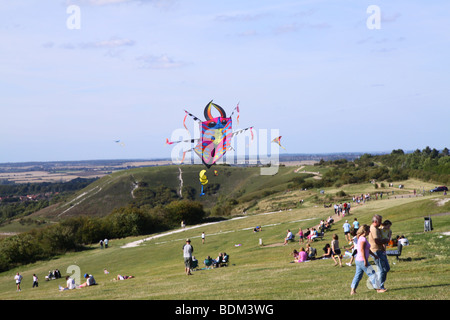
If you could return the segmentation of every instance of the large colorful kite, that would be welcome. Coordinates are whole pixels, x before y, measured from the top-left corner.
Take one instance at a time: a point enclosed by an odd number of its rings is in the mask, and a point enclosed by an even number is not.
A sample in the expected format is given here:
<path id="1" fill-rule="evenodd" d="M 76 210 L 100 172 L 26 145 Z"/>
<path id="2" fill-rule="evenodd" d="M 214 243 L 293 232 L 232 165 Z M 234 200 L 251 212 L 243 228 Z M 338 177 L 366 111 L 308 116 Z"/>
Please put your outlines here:
<path id="1" fill-rule="evenodd" d="M 194 151 L 201 159 L 203 163 L 208 169 L 220 159 L 221 159 L 227 150 L 231 148 L 231 139 L 236 135 L 244 132 L 250 130 L 253 139 L 252 127 L 247 128 L 232 132 L 232 117 L 235 111 L 238 111 L 237 121 L 239 125 L 239 103 L 228 118 L 223 108 L 211 101 L 206 106 L 204 110 L 205 121 L 202 121 L 197 117 L 185 110 L 186 115 L 185 116 L 183 122 L 184 127 L 188 130 L 185 124 L 186 119 L 188 115 L 198 122 L 200 126 L 201 137 L 198 139 L 193 139 L 170 142 L 166 138 L 166 144 L 171 144 L 185 142 L 197 143 L 197 145 L 192 149 L 183 152 L 183 157 L 181 162 L 184 162 L 185 154 L 190 151 Z M 213 117 L 212 112 L 213 107 L 219 112 L 220 116 L 218 117 Z"/>

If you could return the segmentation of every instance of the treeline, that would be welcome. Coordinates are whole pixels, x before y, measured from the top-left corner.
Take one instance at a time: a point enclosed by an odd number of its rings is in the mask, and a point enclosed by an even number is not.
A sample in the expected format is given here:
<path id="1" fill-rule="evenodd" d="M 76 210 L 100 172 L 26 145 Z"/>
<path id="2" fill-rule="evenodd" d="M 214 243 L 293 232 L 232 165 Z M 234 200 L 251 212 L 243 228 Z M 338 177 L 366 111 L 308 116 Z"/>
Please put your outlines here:
<path id="1" fill-rule="evenodd" d="M 60 201 L 64 196 L 84 188 L 99 178 L 92 178 L 88 179 L 82 178 L 77 178 L 67 182 L 57 183 L 44 182 L 42 183 L 34 183 L 6 185 L 0 185 L 0 196 L 2 200 L 0 204 L 0 224 L 12 218 L 23 217 L 49 206 Z M 20 197 L 28 195 L 38 195 L 38 194 L 42 195 L 35 200 L 30 200 L 22 201 Z"/>
<path id="2" fill-rule="evenodd" d="M 8 270 L 17 266 L 51 258 L 69 251 L 76 251 L 83 250 L 85 246 L 106 238 L 110 239 L 141 235 L 163 231 L 179 226 L 182 219 L 187 224 L 195 224 L 203 221 L 205 217 L 205 212 L 201 203 L 189 200 L 175 200 L 163 206 L 159 205 L 155 207 L 146 206 L 138 207 L 131 205 L 115 210 L 107 216 L 102 218 L 96 218 L 85 216 L 76 217 L 65 220 L 57 224 L 23 233 L 0 240 L 0 272 Z"/>
<path id="3" fill-rule="evenodd" d="M 422 150 L 417 149 L 411 153 L 405 153 L 402 149 L 393 150 L 391 154 L 382 156 L 377 156 L 373 157 L 374 161 L 378 161 L 382 164 L 391 168 L 391 170 L 398 174 L 408 177 L 412 177 L 427 181 L 433 181 L 437 183 L 446 184 L 450 183 L 450 153 L 448 147 L 440 151 L 434 148 L 432 150 L 429 146 Z"/>
<path id="4" fill-rule="evenodd" d="M 76 178 L 66 182 L 55 183 L 51 182 L 32 183 L 20 184 L 16 184 L 0 185 L 0 197 L 15 196 L 19 196 L 31 194 L 46 193 L 50 192 L 54 193 L 71 192 L 79 190 L 84 188 L 99 178 Z"/>
<path id="5" fill-rule="evenodd" d="M 303 189 L 319 188 L 335 186 L 338 187 L 345 184 L 354 184 L 372 181 L 386 181 L 390 182 L 394 181 L 405 180 L 409 178 L 416 178 L 426 181 L 432 181 L 438 184 L 448 184 L 450 181 L 450 158 L 449 151 L 446 147 L 441 151 L 427 147 L 422 150 L 417 150 L 411 153 L 405 153 L 402 149 L 394 150 L 389 154 L 385 155 L 378 155 L 364 154 L 353 161 L 349 161 L 344 159 L 325 161 L 322 159 L 314 166 L 325 166 L 331 169 L 322 175 L 322 179 L 318 180 L 307 179 L 309 176 L 297 177 L 291 180 L 290 187 L 299 187 Z"/>
<path id="6" fill-rule="evenodd" d="M 56 198 L 50 201 L 48 200 L 44 200 L 21 202 L 6 202 L 8 203 L 3 202 L 0 206 L 0 223 L 2 223 L 13 218 L 26 216 L 42 209 L 56 202 L 60 198 Z"/>

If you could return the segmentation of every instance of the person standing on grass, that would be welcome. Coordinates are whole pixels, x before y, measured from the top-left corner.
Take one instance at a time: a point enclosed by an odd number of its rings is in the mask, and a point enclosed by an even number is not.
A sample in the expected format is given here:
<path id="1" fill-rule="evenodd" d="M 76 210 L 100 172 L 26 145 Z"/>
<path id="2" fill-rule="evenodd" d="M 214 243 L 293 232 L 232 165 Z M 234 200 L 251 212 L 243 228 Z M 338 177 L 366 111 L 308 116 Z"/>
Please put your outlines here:
<path id="1" fill-rule="evenodd" d="M 382 233 L 380 227 L 382 224 L 382 216 L 375 214 L 372 219 L 372 223 L 370 226 L 370 232 L 368 238 L 370 244 L 373 252 L 375 253 L 378 258 L 374 261 L 378 269 L 378 279 L 380 283 L 380 290 L 386 291 L 385 287 L 384 285 L 387 277 L 387 273 L 391 270 L 389 264 L 386 254 L 385 247 L 388 243 L 390 239 L 383 239 Z"/>
<path id="2" fill-rule="evenodd" d="M 186 275 L 192 275 L 191 271 L 192 261 L 192 254 L 194 250 L 193 246 L 189 243 L 191 242 L 190 239 L 186 239 L 186 243 L 183 247 L 183 254 L 185 267 L 185 271 Z"/>
<path id="3" fill-rule="evenodd" d="M 377 256 L 372 252 L 370 243 L 367 241 L 367 237 L 370 231 L 370 226 L 366 225 L 362 225 L 358 230 L 356 235 L 357 239 L 357 253 L 355 261 L 356 269 L 354 277 L 351 284 L 351 295 L 356 294 L 356 290 L 365 272 L 370 278 L 370 275 L 368 269 L 370 265 L 368 261 L 369 255 L 373 256 L 375 260 L 379 260 Z M 384 292 L 385 290 L 377 288 L 376 283 L 371 283 L 377 290 L 377 292 Z"/>
<path id="4" fill-rule="evenodd" d="M 205 242 L 205 234 L 203 231 L 201 236 L 202 242 L 203 245 Z"/>
<path id="5" fill-rule="evenodd" d="M 350 232 L 351 226 L 348 222 L 348 221 L 347 219 L 343 225 L 344 233 L 344 234 L 346 238 L 347 241 L 351 241 Z"/>
<path id="6" fill-rule="evenodd" d="M 335 264 L 336 267 L 338 263 L 337 264 L 336 258 L 338 259 L 340 267 L 342 267 L 341 255 L 341 251 L 339 245 L 338 236 L 337 234 L 333 234 L 332 239 L 333 239 L 331 243 L 332 259 L 334 260 Z"/>
<path id="7" fill-rule="evenodd" d="M 14 278 L 16 283 L 17 289 L 17 291 L 21 291 L 20 285 L 23 277 L 18 272 Z"/>
<path id="8" fill-rule="evenodd" d="M 303 243 L 303 232 L 301 228 L 299 228 L 299 233 L 298 231 L 299 239 L 299 244 Z"/>
<path id="9" fill-rule="evenodd" d="M 34 273 L 33 275 L 33 283 L 32 287 L 35 288 L 33 287 L 38 287 L 38 278 Z"/>
<path id="10" fill-rule="evenodd" d="M 358 223 L 357 218 L 354 218 L 353 227 L 353 228 L 355 231 L 356 233 L 359 228 L 359 221 Z"/>

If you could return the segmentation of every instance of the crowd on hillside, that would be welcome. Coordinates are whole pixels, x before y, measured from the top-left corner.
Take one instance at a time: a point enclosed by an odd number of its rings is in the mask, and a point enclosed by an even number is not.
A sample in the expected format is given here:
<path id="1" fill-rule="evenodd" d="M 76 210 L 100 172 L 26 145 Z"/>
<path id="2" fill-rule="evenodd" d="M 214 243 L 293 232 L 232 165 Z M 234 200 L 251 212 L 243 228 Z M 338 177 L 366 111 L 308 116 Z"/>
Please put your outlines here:
<path id="1" fill-rule="evenodd" d="M 354 262 L 356 267 L 355 274 L 351 286 L 351 295 L 356 294 L 356 289 L 365 272 L 368 276 L 373 288 L 380 292 L 384 292 L 387 290 L 384 285 L 390 268 L 386 253 L 387 249 L 393 248 L 400 244 L 404 246 L 410 243 L 403 235 L 393 238 L 391 229 L 392 223 L 388 220 L 382 221 L 382 217 L 374 214 L 371 225 L 363 224 L 361 225 L 355 216 L 351 224 L 347 219 L 343 224 L 344 241 L 349 245 L 340 246 L 338 233 L 333 233 L 331 242 L 325 244 L 322 249 L 323 253 L 320 255 L 314 247 L 317 232 L 316 228 L 308 228 L 305 233 L 300 227 L 298 233 L 300 249 L 295 249 L 289 254 L 294 257 L 293 263 L 300 263 L 322 259 L 332 259 L 334 262 L 334 266 L 343 266 L 342 261 L 344 257 L 351 260 L 345 265 L 352 266 Z M 334 223 L 334 220 L 331 215 L 326 221 L 321 221 L 318 227 L 322 234 L 330 230 Z M 350 214 L 350 205 L 334 205 L 335 214 L 339 217 L 342 213 L 342 217 Z M 370 255 L 373 257 L 377 269 L 376 273 L 372 272 L 372 268 L 368 261 Z M 289 229 L 284 244 L 294 240 L 295 237 Z M 371 197 L 368 194 L 366 200 Z"/>

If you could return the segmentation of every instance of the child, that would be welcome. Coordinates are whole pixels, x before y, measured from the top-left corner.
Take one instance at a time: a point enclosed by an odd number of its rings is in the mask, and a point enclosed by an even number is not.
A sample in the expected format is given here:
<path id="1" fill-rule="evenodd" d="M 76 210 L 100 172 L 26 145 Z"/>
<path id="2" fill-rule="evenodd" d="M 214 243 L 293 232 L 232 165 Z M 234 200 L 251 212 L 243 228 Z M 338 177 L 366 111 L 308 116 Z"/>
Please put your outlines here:
<path id="1" fill-rule="evenodd" d="M 293 255 L 295 261 L 298 260 L 299 254 L 297 250 L 295 248 L 291 254 L 292 255 Z"/>
<path id="2" fill-rule="evenodd" d="M 341 254 L 341 253 L 339 245 L 338 236 L 337 234 L 333 234 L 333 239 L 331 243 L 332 257 L 335 263 L 335 266 L 337 266 L 337 263 L 336 258 L 338 258 L 339 263 L 340 267 L 342 267 Z"/>
<path id="3" fill-rule="evenodd" d="M 299 244 L 302 243 L 303 243 L 303 232 L 301 228 L 299 228 L 299 233 L 298 231 L 299 239 Z"/>
<path id="4" fill-rule="evenodd" d="M 357 239 L 356 233 L 357 233 L 355 229 L 354 228 L 351 232 L 352 237 L 352 244 L 350 248 L 352 251 L 351 258 L 349 263 L 345 263 L 347 264 L 345 265 L 352 266 L 352 262 L 354 261 L 355 257 L 357 254 L 357 243 L 358 237 Z"/>
<path id="5" fill-rule="evenodd" d="M 380 227 L 382 238 L 384 241 L 386 238 L 388 243 L 392 236 L 392 230 L 391 232 L 390 228 L 392 224 L 389 220 L 385 220 L 382 224 L 381 229 Z M 386 245 L 383 246 L 386 248 Z"/>

